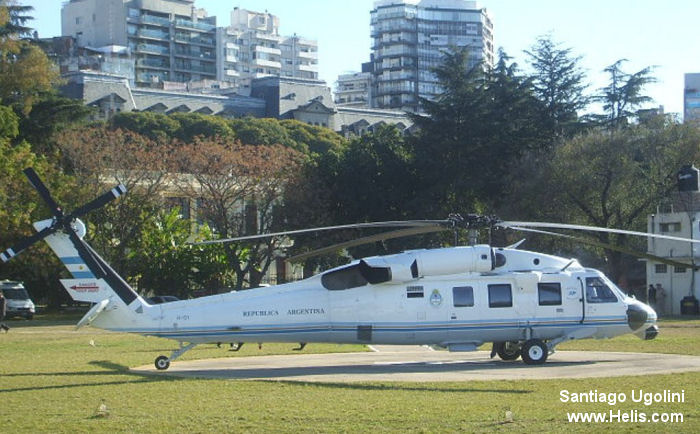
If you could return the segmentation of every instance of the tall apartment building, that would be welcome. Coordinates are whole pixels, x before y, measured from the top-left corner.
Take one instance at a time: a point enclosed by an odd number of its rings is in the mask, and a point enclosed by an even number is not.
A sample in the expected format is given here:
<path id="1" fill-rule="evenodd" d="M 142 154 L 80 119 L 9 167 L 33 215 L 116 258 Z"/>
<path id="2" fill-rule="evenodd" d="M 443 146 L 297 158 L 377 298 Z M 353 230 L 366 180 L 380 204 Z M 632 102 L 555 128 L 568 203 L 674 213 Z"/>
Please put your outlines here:
<path id="1" fill-rule="evenodd" d="M 217 29 L 216 17 L 209 17 L 205 10 L 196 8 L 194 0 L 69 0 L 62 7 L 62 35 L 74 38 L 78 47 L 127 51 L 134 63 L 133 76 L 127 77 L 138 86 L 149 86 L 155 83 L 172 82 L 199 82 L 216 80 L 232 86 L 240 86 L 246 94 L 252 79 L 268 76 L 277 76 L 318 80 L 318 42 L 294 35 L 285 37 L 279 34 L 279 18 L 271 14 L 236 8 L 231 12 L 231 26 Z"/>
<path id="2" fill-rule="evenodd" d="M 76 38 L 78 46 L 98 48 L 110 46 L 127 47 L 134 61 L 134 77 L 129 77 L 138 85 L 143 86 L 166 81 L 184 82 L 216 79 L 216 17 L 208 17 L 205 10 L 196 8 L 193 0 L 70 0 L 62 7 L 62 35 Z"/>
<path id="3" fill-rule="evenodd" d="M 685 73 L 684 100 L 684 122 L 700 122 L 700 73 Z"/>
<path id="4" fill-rule="evenodd" d="M 453 46 L 469 47 L 472 66 L 482 62 L 490 67 L 494 65 L 493 24 L 485 8 L 479 8 L 476 1 L 456 0 L 377 0 L 371 13 L 371 24 L 373 75 L 372 107 L 391 108 L 415 112 L 419 110 L 419 97 L 432 98 L 439 94 L 441 90 L 437 80 L 431 70 L 441 62 L 442 52 Z"/>
<path id="5" fill-rule="evenodd" d="M 372 76 L 370 72 L 357 72 L 339 75 L 337 79 L 335 93 L 335 104 L 345 106 L 369 107 L 371 98 Z"/>
<path id="6" fill-rule="evenodd" d="M 231 25 L 226 28 L 220 28 L 217 33 L 217 41 L 220 52 L 218 67 L 218 80 L 235 82 L 241 89 L 249 89 L 252 79 L 270 76 L 311 79 L 318 80 L 318 49 L 316 41 L 305 39 L 295 35 L 287 37 L 279 35 L 279 18 L 269 13 L 256 12 L 235 7 L 231 14 Z"/>

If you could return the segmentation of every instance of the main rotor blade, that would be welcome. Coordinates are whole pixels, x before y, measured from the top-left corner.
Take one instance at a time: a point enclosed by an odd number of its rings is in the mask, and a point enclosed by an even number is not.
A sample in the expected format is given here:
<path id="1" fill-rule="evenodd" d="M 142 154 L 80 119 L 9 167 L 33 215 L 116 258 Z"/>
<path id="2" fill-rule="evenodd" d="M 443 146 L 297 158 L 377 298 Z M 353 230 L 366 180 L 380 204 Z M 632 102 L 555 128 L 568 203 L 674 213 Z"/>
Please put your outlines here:
<path id="1" fill-rule="evenodd" d="M 194 245 L 203 245 L 216 244 L 248 240 L 263 239 L 273 237 L 302 234 L 307 233 L 333 230 L 350 229 L 393 227 L 420 227 L 433 226 L 450 223 L 446 220 L 412 220 L 407 221 L 394 221 L 376 222 L 353 224 L 332 226 L 280 232 L 274 233 L 253 235 L 192 243 Z"/>
<path id="2" fill-rule="evenodd" d="M 601 232 L 639 236 L 677 241 L 696 243 L 700 243 L 700 240 L 696 240 L 678 237 L 642 232 L 591 226 L 555 223 L 537 222 L 503 221 L 495 224 L 497 226 L 509 228 L 517 227 L 522 229 L 526 227 L 535 228 L 562 229 L 581 230 L 586 231 Z"/>
<path id="3" fill-rule="evenodd" d="M 56 232 L 57 228 L 53 226 L 45 228 L 31 236 L 25 238 L 19 242 L 14 246 L 8 249 L 4 252 L 0 253 L 0 258 L 3 262 L 7 262 L 15 256 L 35 243 L 43 239 L 47 236 L 52 234 L 52 233 Z"/>
<path id="4" fill-rule="evenodd" d="M 365 244 L 408 236 L 431 233 L 443 231 L 450 229 L 445 227 L 437 225 L 432 226 L 414 227 L 364 237 L 329 246 L 319 249 L 297 255 L 286 259 L 287 262 L 293 263 L 302 261 L 309 258 L 329 253 L 348 248 Z"/>
<path id="5" fill-rule="evenodd" d="M 560 237 L 569 239 L 586 244 L 627 254 L 633 256 L 648 259 L 652 261 L 678 267 L 692 268 L 692 264 L 661 257 L 654 255 L 629 249 L 623 247 L 597 241 L 554 232 L 513 226 L 508 227 L 514 230 Z"/>
<path id="6" fill-rule="evenodd" d="M 100 208 L 108 203 L 113 200 L 125 194 L 127 191 L 126 187 L 122 184 L 119 185 L 95 199 L 88 203 L 80 207 L 73 211 L 70 215 L 71 218 L 77 218 L 93 210 Z"/>
<path id="7" fill-rule="evenodd" d="M 52 197 L 50 193 L 33 168 L 29 167 L 23 171 L 31 184 L 37 191 L 43 199 L 48 206 L 52 213 L 55 217 L 60 218 L 64 215 L 61 208 Z"/>

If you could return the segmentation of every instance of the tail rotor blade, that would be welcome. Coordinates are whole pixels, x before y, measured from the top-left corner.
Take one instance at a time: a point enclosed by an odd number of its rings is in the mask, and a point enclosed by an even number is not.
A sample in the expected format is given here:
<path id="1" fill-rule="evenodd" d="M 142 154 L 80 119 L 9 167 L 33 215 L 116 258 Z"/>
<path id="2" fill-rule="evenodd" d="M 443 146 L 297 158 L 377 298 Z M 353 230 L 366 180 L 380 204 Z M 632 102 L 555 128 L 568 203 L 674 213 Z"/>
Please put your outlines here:
<path id="1" fill-rule="evenodd" d="M 47 236 L 53 234 L 58 229 L 53 226 L 45 228 L 37 233 L 22 240 L 17 244 L 11 248 L 8 249 L 4 252 L 0 253 L 0 259 L 4 262 L 8 261 L 35 243 L 43 239 Z"/>
<path id="2" fill-rule="evenodd" d="M 93 210 L 100 208 L 115 199 L 125 194 L 127 190 L 125 186 L 121 184 L 90 202 L 80 207 L 73 211 L 70 215 L 71 218 L 77 218 Z"/>
<path id="3" fill-rule="evenodd" d="M 23 171 L 31 184 L 37 191 L 43 199 L 50 209 L 53 215 L 58 218 L 62 217 L 63 215 L 62 209 L 60 207 L 52 197 L 50 193 L 33 168 L 29 167 L 31 168 L 27 168 Z"/>

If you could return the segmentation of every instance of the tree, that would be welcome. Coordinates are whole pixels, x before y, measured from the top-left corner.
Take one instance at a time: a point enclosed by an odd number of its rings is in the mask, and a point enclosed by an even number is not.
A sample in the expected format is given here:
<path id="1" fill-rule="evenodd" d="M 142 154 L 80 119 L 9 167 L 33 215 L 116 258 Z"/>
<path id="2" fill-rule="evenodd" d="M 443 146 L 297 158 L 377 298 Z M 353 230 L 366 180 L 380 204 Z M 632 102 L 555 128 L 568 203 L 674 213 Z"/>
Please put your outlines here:
<path id="1" fill-rule="evenodd" d="M 302 155 L 292 149 L 277 145 L 269 146 L 261 145 L 255 146 L 235 144 L 216 138 L 209 139 L 197 138 L 191 143 L 180 146 L 176 152 L 178 172 L 186 174 L 175 181 L 184 196 L 199 199 L 198 210 L 199 218 L 208 224 L 221 238 L 226 238 L 274 231 L 280 223 L 277 218 L 277 205 L 281 202 L 286 186 L 300 168 Z M 275 252 L 281 247 L 280 240 L 272 238 L 248 242 L 226 243 L 224 249 L 228 265 L 235 274 L 235 288 L 242 289 L 245 283 L 252 287 L 257 286 L 277 256 Z"/>
<path id="2" fill-rule="evenodd" d="M 40 94 L 50 91 L 58 76 L 47 57 L 41 49 L 20 37 L 30 30 L 23 24 L 32 18 L 23 14 L 32 9 L 25 6 L 19 6 L 12 2 L 5 0 L 0 5 L 0 104 L 12 106 L 17 112 L 28 113 Z"/>
<path id="3" fill-rule="evenodd" d="M 652 101 L 651 97 L 643 94 L 643 90 L 646 85 L 656 82 L 656 78 L 652 76 L 653 67 L 647 67 L 635 73 L 630 74 L 623 71 L 621 67 L 627 60 L 622 58 L 603 70 L 610 75 L 609 85 L 601 89 L 602 93 L 595 97 L 595 101 L 602 103 L 605 114 L 594 116 L 594 119 L 610 128 L 614 128 L 626 125 L 629 119 L 635 116 L 634 110 L 641 105 Z"/>
<path id="4" fill-rule="evenodd" d="M 321 156 L 332 151 L 337 151 L 343 148 L 347 145 L 346 139 L 329 128 L 315 126 L 296 120 L 287 119 L 279 121 L 282 126 L 286 129 L 289 136 L 296 144 L 291 146 L 300 151 L 313 157 Z"/>
<path id="5" fill-rule="evenodd" d="M 198 247 L 191 244 L 193 240 L 190 220 L 182 218 L 179 214 L 180 210 L 176 208 L 169 211 L 160 209 L 156 214 L 145 219 L 138 246 L 134 246 L 128 253 L 134 280 L 138 282 L 139 289 L 144 293 L 159 295 L 175 295 L 182 299 L 190 298 L 194 292 L 207 289 L 226 272 L 226 262 L 221 259 L 221 246 Z M 206 226 L 200 227 L 194 240 L 211 239 L 213 235 Z"/>
<path id="6" fill-rule="evenodd" d="M 16 1 L 12 0 L 0 0 L 0 38 L 9 37 L 28 37 L 32 36 L 33 28 L 26 26 L 27 22 L 35 19 L 27 14 L 35 9 L 31 6 L 18 5 Z"/>
<path id="7" fill-rule="evenodd" d="M 181 127 L 180 123 L 170 116 L 163 114 L 151 112 L 132 112 L 117 114 L 109 120 L 109 127 L 114 130 L 127 130 L 141 135 L 153 140 L 164 141 L 168 141 L 176 136 Z"/>
<path id="8" fill-rule="evenodd" d="M 654 206 L 674 190 L 677 170 L 689 161 L 697 161 L 700 157 L 700 130 L 689 126 L 670 123 L 662 123 L 651 126 L 637 125 L 612 131 L 595 131 L 571 139 L 555 152 L 549 171 L 548 185 L 554 186 L 548 192 L 549 206 L 543 210 L 543 217 L 553 220 L 612 228 L 643 231 L 646 226 L 646 216 L 654 212 Z M 631 260 L 620 253 L 606 249 L 604 253 L 610 276 L 615 280 L 620 280 L 627 272 Z M 596 233 L 594 238 L 603 243 L 626 246 L 632 242 L 627 236 L 604 233 Z M 635 246 L 644 249 L 641 241 Z"/>
<path id="9" fill-rule="evenodd" d="M 444 216 L 452 212 L 466 213 L 478 211 L 484 207 L 492 208 L 498 204 L 511 180 L 510 169 L 527 150 L 545 147 L 549 142 L 542 124 L 544 118 L 542 104 L 533 96 L 531 80 L 519 74 L 517 67 L 503 51 L 499 52 L 499 62 L 494 70 L 485 72 L 481 65 L 468 70 L 468 54 L 465 49 L 445 53 L 444 62 L 434 71 L 444 91 L 435 101 L 422 101 L 426 115 L 412 115 L 413 120 L 420 130 L 415 143 L 416 176 L 419 187 L 418 194 L 422 208 L 428 213 L 426 217 Z"/>
<path id="10" fill-rule="evenodd" d="M 66 203 L 66 199 L 77 187 L 71 178 L 62 174 L 55 164 L 34 153 L 28 143 L 23 142 L 13 145 L 11 143 L 18 133 L 18 117 L 10 107 L 0 106 L 0 238 L 3 250 L 12 246 L 26 237 L 35 234 L 31 223 L 50 218 L 51 214 L 36 191 L 32 187 L 22 172 L 26 167 L 33 167 L 46 183 L 54 198 L 60 203 Z M 65 299 L 67 295 L 55 277 L 65 272 L 62 265 L 50 251 L 46 243 L 38 243 L 8 263 L 0 263 L 0 277 L 24 281 L 32 296 L 41 301 L 48 301 L 51 306 L 55 306 Z"/>
<path id="11" fill-rule="evenodd" d="M 125 275 L 133 275 L 129 268 L 128 251 L 137 248 L 143 228 L 147 221 L 158 214 L 169 189 L 173 189 L 169 177 L 171 166 L 171 149 L 168 143 L 159 143 L 133 132 L 118 130 L 113 131 L 100 127 L 67 130 L 59 135 L 58 142 L 61 146 L 68 170 L 76 177 L 82 187 L 84 196 L 90 199 L 119 183 L 124 184 L 130 193 L 119 199 L 118 206 L 109 205 L 86 216 L 89 224 L 89 236 L 97 251 L 105 255 L 114 268 Z"/>
<path id="12" fill-rule="evenodd" d="M 235 139 L 235 134 L 228 124 L 227 120 L 220 117 L 195 113 L 175 113 L 169 117 L 180 124 L 179 129 L 174 134 L 176 138 L 184 142 L 191 142 L 196 136 L 207 137 L 221 137 L 225 139 L 231 140 Z"/>
<path id="13" fill-rule="evenodd" d="M 74 125 L 83 123 L 93 111 L 92 107 L 85 106 L 82 101 L 60 96 L 53 91 L 39 96 L 37 101 L 26 115 L 22 116 L 20 123 L 20 133 L 17 137 L 17 141 L 25 140 L 31 144 L 34 151 L 42 155 L 55 156 L 58 150 L 55 140 L 56 134 Z"/>
<path id="14" fill-rule="evenodd" d="M 332 191 L 332 207 L 335 223 L 345 223 L 401 219 L 410 215 L 410 208 L 415 197 L 412 168 L 412 150 L 405 142 L 403 135 L 395 126 L 380 126 L 376 131 L 353 139 L 345 150 L 337 155 L 336 162 L 331 162 L 324 158 L 324 164 L 318 168 L 323 171 L 325 183 Z"/>
<path id="15" fill-rule="evenodd" d="M 584 83 L 585 75 L 580 66 L 581 56 L 572 57 L 571 48 L 561 48 L 561 45 L 552 40 L 551 36 L 539 37 L 531 49 L 525 51 L 529 58 L 529 63 L 533 71 L 533 90 L 538 99 L 543 102 L 547 117 L 551 123 L 551 130 L 554 137 L 570 136 L 580 128 L 579 121 L 579 112 L 587 107 L 589 99 L 584 93 L 587 86 Z"/>

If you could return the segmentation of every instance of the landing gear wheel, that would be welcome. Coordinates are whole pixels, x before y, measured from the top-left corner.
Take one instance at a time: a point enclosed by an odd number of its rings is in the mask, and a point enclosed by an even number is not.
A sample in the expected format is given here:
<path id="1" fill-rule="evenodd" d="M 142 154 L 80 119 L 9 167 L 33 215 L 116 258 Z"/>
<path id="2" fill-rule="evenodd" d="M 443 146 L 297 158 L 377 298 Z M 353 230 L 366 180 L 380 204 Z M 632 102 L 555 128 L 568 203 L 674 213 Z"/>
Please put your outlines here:
<path id="1" fill-rule="evenodd" d="M 497 342 L 495 349 L 497 354 L 502 360 L 506 361 L 510 361 L 517 360 L 521 355 L 521 345 L 517 342 Z"/>
<path id="2" fill-rule="evenodd" d="M 155 359 L 155 365 L 156 369 L 160 370 L 164 370 L 168 369 L 170 365 L 170 361 L 168 357 L 161 355 Z"/>
<path id="3" fill-rule="evenodd" d="M 548 355 L 548 348 L 546 344 L 542 341 L 538 339 L 530 339 L 523 344 L 521 351 L 521 355 L 524 362 L 529 365 L 537 365 L 545 363 Z"/>

